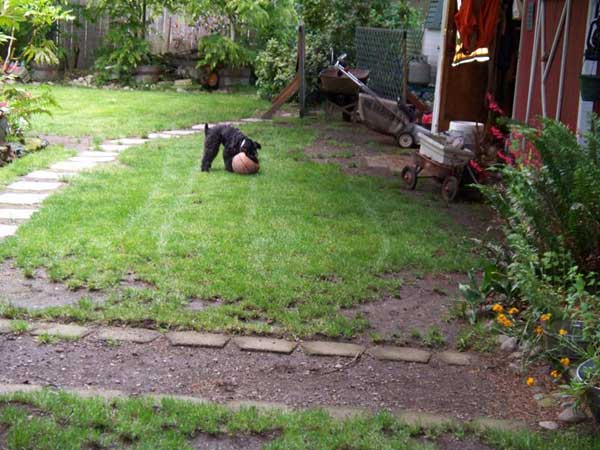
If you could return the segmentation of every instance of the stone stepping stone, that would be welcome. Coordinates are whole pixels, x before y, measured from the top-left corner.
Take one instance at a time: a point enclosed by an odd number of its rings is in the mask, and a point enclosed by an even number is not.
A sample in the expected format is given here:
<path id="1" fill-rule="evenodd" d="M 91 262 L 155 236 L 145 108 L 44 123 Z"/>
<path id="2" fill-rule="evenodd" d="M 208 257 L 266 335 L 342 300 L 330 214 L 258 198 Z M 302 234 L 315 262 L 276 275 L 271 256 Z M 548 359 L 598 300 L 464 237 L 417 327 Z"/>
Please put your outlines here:
<path id="1" fill-rule="evenodd" d="M 20 392 L 23 393 L 39 392 L 43 389 L 42 386 L 29 384 L 0 384 L 0 395 L 4 395 L 18 393 Z"/>
<path id="2" fill-rule="evenodd" d="M 248 400 L 234 400 L 226 403 L 225 406 L 233 411 L 238 411 L 241 409 L 255 408 L 255 409 L 263 411 L 288 411 L 292 409 L 283 403 L 271 402 L 267 402 Z"/>
<path id="3" fill-rule="evenodd" d="M 58 171 L 73 172 L 78 172 L 90 169 L 94 167 L 98 164 L 96 161 L 90 161 L 85 162 L 67 161 L 60 162 L 55 164 L 50 167 L 50 169 Z"/>
<path id="4" fill-rule="evenodd" d="M 130 148 L 130 145 L 114 144 L 103 144 L 98 147 L 102 150 L 100 151 L 111 152 L 116 152 L 118 153 Z"/>
<path id="5" fill-rule="evenodd" d="M 321 341 L 313 341 L 311 342 L 306 342 L 301 344 L 303 351 L 310 356 L 328 356 L 351 357 L 355 357 L 365 351 L 365 347 L 360 345 L 344 343 Z"/>
<path id="6" fill-rule="evenodd" d="M 516 431 L 528 428 L 525 423 L 514 420 L 506 420 L 483 417 L 481 418 L 477 418 L 470 422 L 475 429 L 491 430 L 512 431 Z"/>
<path id="7" fill-rule="evenodd" d="M 457 421 L 454 417 L 415 411 L 402 411 L 397 414 L 397 416 L 401 421 L 408 425 L 418 427 L 428 428 L 435 427 L 442 427 L 455 424 Z"/>
<path id="8" fill-rule="evenodd" d="M 111 156 L 97 157 L 76 156 L 76 157 L 69 158 L 68 162 L 69 161 L 78 162 L 103 163 L 111 162 L 116 160 L 116 157 Z"/>
<path id="9" fill-rule="evenodd" d="M 58 182 L 18 181 L 11 184 L 6 188 L 11 190 L 28 191 L 34 191 L 38 192 L 49 191 L 55 190 L 64 185 Z"/>
<path id="10" fill-rule="evenodd" d="M 253 337 L 238 337 L 233 339 L 234 344 L 244 351 L 263 352 L 290 354 L 293 352 L 297 345 L 296 343 L 280 339 Z"/>
<path id="11" fill-rule="evenodd" d="M 383 360 L 411 362 L 427 364 L 432 356 L 431 352 L 415 348 L 395 347 L 376 347 L 368 349 L 368 353 L 375 358 Z"/>
<path id="12" fill-rule="evenodd" d="M 204 131 L 205 127 L 205 124 L 197 124 L 192 126 L 191 129 L 197 131 Z M 210 123 L 209 126 L 212 126 Z"/>
<path id="13" fill-rule="evenodd" d="M 437 358 L 441 361 L 449 365 L 456 366 L 468 366 L 472 364 L 472 359 L 471 355 L 465 353 L 450 351 L 445 351 L 437 355 Z"/>
<path id="14" fill-rule="evenodd" d="M 220 334 L 189 332 L 168 332 L 166 336 L 171 345 L 178 346 L 203 347 L 216 348 L 222 348 L 226 345 L 230 338 L 228 336 Z"/>
<path id="15" fill-rule="evenodd" d="M 149 139 L 135 138 L 125 138 L 116 140 L 117 144 L 134 146 L 135 145 L 142 145 L 150 141 Z"/>
<path id="16" fill-rule="evenodd" d="M 3 238 L 9 237 L 15 235 L 18 229 L 18 226 L 12 225 L 0 224 L 0 240 L 5 239 Z"/>
<path id="17" fill-rule="evenodd" d="M 62 338 L 73 339 L 77 339 L 82 338 L 89 334 L 91 330 L 89 328 L 81 326 L 69 324 L 40 324 L 35 326 L 31 333 L 32 335 L 37 336 L 45 334 Z"/>
<path id="18" fill-rule="evenodd" d="M 175 130 L 165 131 L 161 133 L 175 136 L 187 136 L 197 134 L 199 130 L 195 130 L 191 129 L 193 130 Z"/>
<path id="19" fill-rule="evenodd" d="M 39 204 L 50 195 L 46 193 L 8 193 L 0 194 L 0 204 L 21 205 L 32 205 Z"/>
<path id="20" fill-rule="evenodd" d="M 127 398 L 127 394 L 121 391 L 117 390 L 86 388 L 66 388 L 65 391 L 83 398 L 100 398 L 106 400 L 111 400 L 123 398 Z"/>
<path id="21" fill-rule="evenodd" d="M 15 220 L 26 220 L 30 218 L 38 210 L 34 209 L 0 209 L 0 219 Z"/>
<path id="22" fill-rule="evenodd" d="M 76 175 L 75 173 L 60 173 L 49 171 L 43 170 L 35 171 L 25 175 L 24 179 L 45 180 L 59 180 L 72 177 Z"/>
<path id="23" fill-rule="evenodd" d="M 109 157 L 116 157 L 120 154 L 116 152 L 92 151 L 88 151 L 90 150 L 79 153 L 77 156 L 78 157 L 96 158 L 103 159 Z"/>
<path id="24" fill-rule="evenodd" d="M 7 334 L 12 332 L 12 329 L 11 325 L 12 321 L 10 320 L 4 319 L 0 319 L 0 334 Z"/>
<path id="25" fill-rule="evenodd" d="M 148 138 L 153 140 L 158 139 L 168 139 L 177 137 L 177 136 L 169 134 L 163 133 L 150 133 L 148 136 Z"/>
<path id="26" fill-rule="evenodd" d="M 152 342 L 160 336 L 160 333 L 152 330 L 137 328 L 124 328 L 110 327 L 106 328 L 101 328 L 98 334 L 98 340 L 128 342 L 144 344 Z"/>
<path id="27" fill-rule="evenodd" d="M 241 122 L 248 123 L 259 123 L 268 121 L 266 119 L 258 118 L 247 118 L 245 119 L 241 119 Z"/>

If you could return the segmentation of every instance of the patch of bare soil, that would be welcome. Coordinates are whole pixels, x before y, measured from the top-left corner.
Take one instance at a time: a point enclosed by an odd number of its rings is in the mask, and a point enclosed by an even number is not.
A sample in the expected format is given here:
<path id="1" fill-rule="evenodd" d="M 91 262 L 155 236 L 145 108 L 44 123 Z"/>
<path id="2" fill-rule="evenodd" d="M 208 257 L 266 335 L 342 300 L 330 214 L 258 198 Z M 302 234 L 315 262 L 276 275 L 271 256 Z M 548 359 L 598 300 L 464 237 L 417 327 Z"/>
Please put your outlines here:
<path id="1" fill-rule="evenodd" d="M 39 384 L 63 388 L 88 386 L 94 388 L 119 389 L 131 394 L 154 393 L 170 393 L 195 396 L 218 402 L 245 400 L 280 402 L 296 408 L 325 406 L 359 407 L 370 410 L 387 409 L 391 410 L 406 409 L 448 414 L 464 419 L 482 416 L 524 420 L 531 423 L 552 418 L 554 413 L 540 410 L 524 382 L 507 369 L 504 362 L 482 357 L 477 364 L 467 367 L 449 366 L 433 360 L 427 365 L 376 360 L 365 354 L 352 365 L 345 358 L 309 357 L 298 350 L 291 355 L 240 352 L 231 343 L 222 350 L 194 348 L 171 347 L 163 337 L 148 345 L 100 343 L 91 336 L 76 342 L 65 342 L 55 345 L 40 345 L 31 337 L 6 335 L 0 338 L 0 383 Z"/>
<path id="2" fill-rule="evenodd" d="M 0 299 L 7 301 L 14 306 L 31 309 L 42 309 L 54 306 L 62 306 L 75 304 L 84 298 L 97 302 L 105 300 L 103 294 L 83 289 L 75 291 L 71 290 L 63 284 L 52 282 L 43 269 L 37 269 L 30 277 L 26 277 L 21 270 L 14 266 L 13 261 L 7 260 L 0 263 Z"/>
<path id="3" fill-rule="evenodd" d="M 265 437 L 254 435 L 240 435 L 236 436 L 222 435 L 214 436 L 202 433 L 193 440 L 190 444 L 195 450 L 260 450 L 266 445 L 269 440 Z"/>
<path id="4" fill-rule="evenodd" d="M 494 450 L 490 447 L 473 438 L 464 440 L 451 435 L 445 435 L 438 439 L 436 443 L 441 450 Z"/>
<path id="5" fill-rule="evenodd" d="M 89 137 L 85 137 L 75 138 L 64 136 L 46 135 L 42 135 L 39 137 L 46 140 L 52 145 L 61 145 L 68 149 L 76 150 L 79 152 L 88 151 L 92 146 L 92 139 Z"/>
<path id="6" fill-rule="evenodd" d="M 381 301 L 363 304 L 343 312 L 349 316 L 363 315 L 369 322 L 371 327 L 362 335 L 357 338 L 365 343 L 375 339 L 399 345 L 422 346 L 427 344 L 427 335 L 439 331 L 444 337 L 446 346 L 454 346 L 459 329 L 459 325 L 451 319 L 451 308 L 459 294 L 458 284 L 466 281 L 466 275 L 460 274 L 426 275 L 418 278 L 409 273 L 387 274 L 387 277 L 400 278 L 405 282 L 399 292 L 394 295 L 387 295 Z"/>

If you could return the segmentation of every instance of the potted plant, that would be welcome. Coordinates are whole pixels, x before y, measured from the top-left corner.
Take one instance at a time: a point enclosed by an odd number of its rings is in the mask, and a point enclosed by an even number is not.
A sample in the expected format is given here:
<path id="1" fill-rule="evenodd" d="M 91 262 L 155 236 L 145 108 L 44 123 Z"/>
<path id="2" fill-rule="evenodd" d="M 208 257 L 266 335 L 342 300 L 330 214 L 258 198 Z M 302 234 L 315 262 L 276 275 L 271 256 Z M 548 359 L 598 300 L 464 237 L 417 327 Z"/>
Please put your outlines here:
<path id="1" fill-rule="evenodd" d="M 571 392 L 576 395 L 579 400 L 583 400 L 589 407 L 597 423 L 600 423 L 600 357 L 597 355 L 592 358 L 588 359 L 577 367 L 576 374 L 571 383 Z"/>
<path id="2" fill-rule="evenodd" d="M 585 75 L 581 74 L 580 78 L 581 96 L 583 101 L 595 101 L 600 100 L 600 76 L 592 75 Z"/>
<path id="3" fill-rule="evenodd" d="M 140 64 L 136 68 L 134 78 L 137 83 L 157 83 L 163 73 L 163 67 L 160 58 L 156 55 L 148 54 L 140 60 Z"/>

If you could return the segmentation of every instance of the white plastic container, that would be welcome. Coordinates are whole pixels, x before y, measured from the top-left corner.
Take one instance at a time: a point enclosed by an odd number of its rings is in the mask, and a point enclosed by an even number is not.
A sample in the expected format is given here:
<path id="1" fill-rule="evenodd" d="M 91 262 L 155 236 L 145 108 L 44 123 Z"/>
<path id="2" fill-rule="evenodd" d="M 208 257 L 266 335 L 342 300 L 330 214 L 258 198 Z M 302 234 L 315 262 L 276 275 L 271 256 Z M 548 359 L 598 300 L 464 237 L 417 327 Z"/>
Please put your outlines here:
<path id="1" fill-rule="evenodd" d="M 473 149 L 477 141 L 476 136 L 477 133 L 482 133 L 484 129 L 484 125 L 482 123 L 466 121 L 450 121 L 449 132 L 451 134 L 461 134 L 464 138 L 465 146 L 469 148 Z"/>
<path id="2" fill-rule="evenodd" d="M 474 158 L 474 152 L 466 148 L 461 149 L 448 146 L 445 137 L 429 136 L 419 132 L 420 148 L 418 153 L 438 163 L 450 166 L 463 165 Z"/>

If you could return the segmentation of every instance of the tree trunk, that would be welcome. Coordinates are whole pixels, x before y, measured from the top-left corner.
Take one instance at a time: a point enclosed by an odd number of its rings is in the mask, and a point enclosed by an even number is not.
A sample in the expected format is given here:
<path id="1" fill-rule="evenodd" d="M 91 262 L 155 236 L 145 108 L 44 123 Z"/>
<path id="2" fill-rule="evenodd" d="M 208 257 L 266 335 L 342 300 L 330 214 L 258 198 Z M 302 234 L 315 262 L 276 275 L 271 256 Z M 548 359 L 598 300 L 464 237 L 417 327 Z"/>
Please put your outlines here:
<path id="1" fill-rule="evenodd" d="M 228 17 L 230 24 L 230 38 L 234 43 L 237 39 L 237 35 L 236 24 L 234 18 L 231 16 Z"/>

